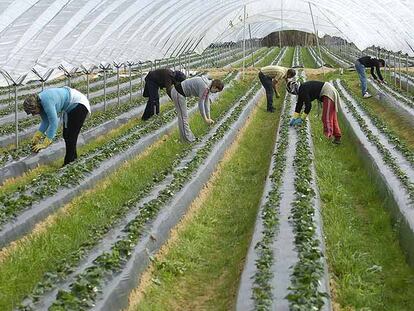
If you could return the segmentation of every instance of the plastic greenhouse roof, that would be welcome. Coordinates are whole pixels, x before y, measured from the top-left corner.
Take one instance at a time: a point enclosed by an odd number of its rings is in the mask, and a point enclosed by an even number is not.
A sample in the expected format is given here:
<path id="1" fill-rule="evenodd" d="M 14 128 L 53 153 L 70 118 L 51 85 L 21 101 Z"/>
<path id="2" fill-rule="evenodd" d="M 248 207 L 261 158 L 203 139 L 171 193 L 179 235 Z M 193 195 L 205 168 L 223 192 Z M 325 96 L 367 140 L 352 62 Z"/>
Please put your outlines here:
<path id="1" fill-rule="evenodd" d="M 101 62 L 113 62 L 134 61 L 161 58 L 189 51 L 201 52 L 213 42 L 237 41 L 243 39 L 243 6 L 246 5 L 247 16 L 246 23 L 250 24 L 253 38 L 261 38 L 274 31 L 291 29 L 314 32 L 308 3 L 311 3 L 317 29 L 320 36 L 327 34 L 341 37 L 354 43 L 361 50 L 373 45 L 380 46 L 387 49 L 412 54 L 410 46 L 414 48 L 414 0 L 367 0 L 363 1 L 349 0 L 312 0 L 308 1 L 296 0 L 260 0 L 250 1 L 228 0 L 46 0 L 0 0 L 0 68 L 10 73 L 15 77 L 28 72 L 34 67 L 45 70 L 63 64 L 74 66 L 97 64 Z"/>

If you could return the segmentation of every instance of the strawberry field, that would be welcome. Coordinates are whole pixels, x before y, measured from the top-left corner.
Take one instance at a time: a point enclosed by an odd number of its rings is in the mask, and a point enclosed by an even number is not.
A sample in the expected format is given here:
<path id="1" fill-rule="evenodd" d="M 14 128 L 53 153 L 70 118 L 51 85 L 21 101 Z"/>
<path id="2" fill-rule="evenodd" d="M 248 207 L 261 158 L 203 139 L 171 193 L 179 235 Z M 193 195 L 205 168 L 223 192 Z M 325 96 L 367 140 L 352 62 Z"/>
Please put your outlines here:
<path id="1" fill-rule="evenodd" d="M 404 1 L 370 0 L 366 2 L 232 1 L 37 1 L 8 0 L 0 2 L 0 310 L 49 311 L 110 310 L 238 310 L 347 311 L 414 310 L 414 55 L 412 30 L 414 4 Z M 69 86 L 87 97 L 91 112 L 85 120 L 77 140 L 77 160 L 63 166 L 68 145 L 62 124 L 68 116 L 57 114 L 59 125 L 55 136 L 45 148 L 35 153 L 32 144 L 45 110 L 28 110 L 27 97 L 47 89 Z M 150 71 L 170 68 L 169 75 L 179 70 L 189 79 L 222 80 L 224 87 L 205 87 L 201 96 L 210 101 L 211 118 L 203 118 L 198 97 L 188 97 L 184 106 L 169 97 L 164 87 L 159 89 L 160 113 L 142 121 L 146 105 Z M 296 106 L 309 81 L 329 82 L 337 91 L 336 113 L 342 134 L 339 142 L 325 136 L 327 104 L 313 99 L 311 113 L 297 117 Z M 187 108 L 189 125 L 196 138 L 192 143 L 184 143 L 180 137 L 182 110 Z M 367 91 L 361 89 L 361 76 L 365 68 Z M 174 81 L 175 93 L 183 95 L 188 89 L 179 87 Z M 297 81 L 298 94 L 288 87 L 293 79 Z M 282 70 L 284 76 L 277 81 L 271 79 Z M 287 77 L 289 67 L 295 70 L 295 77 Z M 364 65 L 363 55 L 375 66 Z M 269 109 L 270 89 L 274 108 Z"/>

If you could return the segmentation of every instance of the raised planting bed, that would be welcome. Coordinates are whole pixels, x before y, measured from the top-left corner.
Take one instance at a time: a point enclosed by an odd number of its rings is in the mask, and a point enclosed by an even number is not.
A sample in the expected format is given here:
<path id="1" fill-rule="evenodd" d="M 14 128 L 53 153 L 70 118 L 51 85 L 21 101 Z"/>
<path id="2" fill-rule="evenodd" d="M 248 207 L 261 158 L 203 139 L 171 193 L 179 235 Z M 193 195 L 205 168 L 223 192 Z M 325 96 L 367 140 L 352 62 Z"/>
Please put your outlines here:
<path id="1" fill-rule="evenodd" d="M 320 204 L 315 180 L 310 132 L 308 125 L 296 129 L 288 126 L 293 109 L 293 96 L 287 95 L 284 108 L 279 125 L 277 140 L 252 240 L 244 269 L 242 275 L 237 301 L 237 310 L 322 310 L 330 310 L 329 291 L 327 269 L 323 251 L 322 232 L 319 208 Z"/>
<path id="2" fill-rule="evenodd" d="M 86 309 L 93 307 L 99 310 L 110 310 L 119 309 L 126 306 L 128 302 L 128 294 L 136 285 L 139 275 L 147 266 L 151 253 L 156 251 L 168 237 L 169 231 L 179 220 L 205 183 L 209 179 L 217 164 L 237 134 L 238 130 L 244 123 L 257 102 L 261 92 L 257 93 L 258 84 L 248 92 L 248 94 L 237 102 L 221 119 L 217 119 L 217 124 L 203 139 L 193 146 L 192 150 L 178 161 L 163 182 L 147 196 L 143 199 L 133 202 L 129 202 L 131 210 L 123 220 L 106 235 L 78 267 L 55 289 L 40 299 L 39 307 L 43 308 L 53 304 L 51 310 L 59 310 L 63 308 Z M 93 287 L 99 288 L 101 293 L 94 292 Z M 84 290 L 78 291 L 81 286 Z"/>
<path id="3" fill-rule="evenodd" d="M 92 98 L 93 93 L 90 100 L 92 111 L 103 110 L 105 106 L 104 103 L 104 98 L 106 97 L 106 108 L 118 104 L 118 99 L 117 88 L 116 86 L 112 88 L 108 88 L 106 96 L 103 95 L 103 89 L 99 91 L 99 96 Z M 0 147 L 4 147 L 14 142 L 15 139 L 13 134 L 15 131 L 14 114 L 13 114 L 0 118 L 2 121 L 0 127 Z M 24 139 L 29 135 L 25 130 L 37 123 L 36 118 L 30 118 L 23 112 L 19 112 L 18 117 L 20 119 L 19 126 L 20 131 Z M 120 103 L 127 103 L 129 100 L 129 82 L 125 82 L 120 93 Z M 132 87 L 133 92 L 132 96 L 135 97 L 140 96 L 142 87 L 140 83 L 137 84 Z M 141 82 L 141 77 L 139 77 L 136 82 Z M 236 60 L 240 55 L 235 57 Z"/>
<path id="4" fill-rule="evenodd" d="M 40 165 L 47 164 L 55 161 L 64 156 L 66 149 L 64 139 L 58 139 L 58 141 L 50 146 L 50 147 L 37 153 L 32 153 L 30 149 L 31 145 L 26 143 L 23 150 L 21 146 L 19 152 L 14 154 L 16 160 L 5 164 L 3 167 L 0 167 L 0 184 L 8 179 L 17 177 L 30 170 L 35 168 Z M 77 145 L 82 146 L 118 127 L 141 115 L 145 107 L 141 105 L 136 108 L 134 108 L 94 127 L 90 127 L 90 124 L 86 124 L 85 128 L 86 130 L 80 133 Z M 160 105 L 169 102 L 169 97 L 165 96 L 160 99 Z M 174 109 L 172 107 L 168 112 Z M 19 156 L 23 158 L 17 158 L 16 156 Z"/>
<path id="5" fill-rule="evenodd" d="M 379 100 L 385 103 L 390 107 L 400 113 L 402 118 L 410 123 L 414 128 L 414 101 L 400 94 L 396 91 L 389 85 L 380 85 L 372 80 L 373 79 L 368 79 L 369 84 L 372 89 L 376 92 Z"/>
<path id="6" fill-rule="evenodd" d="M 245 67 L 248 67 L 253 66 L 253 58 L 254 60 L 255 65 L 260 62 L 268 56 L 274 54 L 276 49 L 278 48 L 262 48 L 264 49 L 260 49 L 253 53 L 250 53 L 250 56 L 247 58 L 246 56 L 245 63 Z M 243 60 L 242 60 L 238 62 L 239 63 L 233 65 L 232 67 L 242 67 L 243 65 Z M 274 60 L 274 56 L 270 59 Z"/>
<path id="7" fill-rule="evenodd" d="M 0 300 L 0 306 L 9 305 L 11 301 L 21 300 L 22 296 L 28 293 L 39 280 L 39 273 L 45 273 L 45 284 L 49 284 L 48 280 L 55 266 L 59 276 L 63 269 L 67 273 L 67 267 L 73 265 L 73 261 L 79 260 L 79 254 L 98 240 L 102 233 L 107 231 L 126 209 L 132 208 L 131 202 L 143 194 L 147 193 L 148 187 L 157 183 L 172 171 L 168 170 L 166 175 L 164 168 L 156 171 L 153 177 L 151 173 L 154 167 L 166 166 L 162 163 L 171 163 L 173 169 L 178 164 L 172 161 L 182 153 L 192 149 L 192 145 L 179 143 L 177 131 L 171 136 L 164 139 L 152 147 L 149 152 L 142 155 L 139 160 L 134 160 L 131 164 L 127 164 L 127 171 L 119 171 L 103 182 L 109 186 L 82 195 L 82 201 L 75 200 L 71 204 L 71 211 L 70 216 L 61 210 L 56 217 L 56 225 L 49 226 L 47 231 L 42 232 L 42 236 L 61 236 L 69 240 L 65 244 L 52 238 L 55 243 L 47 243 L 47 250 L 42 248 L 46 245 L 41 243 L 39 248 L 37 238 L 30 235 L 25 241 L 28 245 L 16 252 L 28 252 L 23 256 L 18 256 L 18 261 L 25 261 L 29 255 L 42 249 L 42 256 L 35 256 L 33 260 L 28 260 L 27 265 L 36 265 L 35 272 L 28 277 L 26 273 L 15 273 L 9 269 L 13 270 L 17 262 L 13 260 L 11 266 L 4 263 L 0 266 L 4 281 L 0 283 L 3 292 L 7 292 L 5 302 Z M 250 86 L 250 81 L 238 83 L 232 88 L 222 92 L 219 103 L 212 110 L 212 116 L 215 120 L 219 119 Z M 191 126 L 195 134 L 200 137 L 205 134 L 208 128 L 198 116 L 190 120 Z M 12 273 L 14 280 L 20 279 L 22 281 L 7 285 L 8 277 L 4 276 L 8 273 Z M 148 186 L 142 183 L 142 179 L 147 180 Z M 130 187 L 137 183 L 138 189 Z M 117 176 L 122 176 L 121 181 Z M 116 185 L 111 186 L 116 180 Z M 111 195 L 116 191 L 117 195 Z M 36 260 L 37 264 L 31 263 Z M 125 180 L 126 177 L 132 180 Z M 71 229 L 76 226 L 76 230 Z M 49 260 L 44 260 L 47 256 Z"/>
<path id="8" fill-rule="evenodd" d="M 69 201 L 81 191 L 91 187 L 101 178 L 114 170 L 126 160 L 140 153 L 148 146 L 175 127 L 176 121 L 175 109 L 171 109 L 168 113 L 163 114 L 149 122 L 139 123 L 117 137 L 110 140 L 103 145 L 95 147 L 73 163 L 64 167 L 56 172 L 40 174 L 37 178 L 22 186 L 14 192 L 6 193 L 0 196 L 0 222 L 1 226 L 0 237 L 0 247 L 24 234 L 35 224 L 63 204 Z M 194 100 L 188 103 L 192 108 L 188 113 L 193 113 L 196 109 Z M 33 204 L 40 201 L 37 206 Z M 15 220 L 14 215 L 19 215 Z"/>
<path id="9" fill-rule="evenodd" d="M 325 65 L 323 60 L 321 59 L 319 55 L 313 47 L 309 47 L 308 50 L 315 63 L 317 68 L 319 68 Z"/>
<path id="10" fill-rule="evenodd" d="M 295 48 L 294 55 L 293 59 L 292 68 L 304 68 L 302 57 L 301 47 L 300 46 L 296 46 Z"/>
<path id="11" fill-rule="evenodd" d="M 132 118 L 139 115 L 143 111 L 144 107 L 143 105 L 147 99 L 140 97 L 137 98 L 133 98 L 132 102 L 126 102 L 119 106 L 116 105 L 109 108 L 105 111 L 98 111 L 93 113 L 91 117 L 87 119 L 82 129 L 84 131 L 90 132 L 92 134 L 87 134 L 86 137 L 96 136 L 94 134 L 104 133 L 114 127 L 110 124 L 123 124 L 124 122 L 119 123 L 119 120 L 123 120 L 127 121 L 128 118 Z M 11 165 L 12 167 L 19 167 L 23 164 L 15 163 L 13 161 L 19 161 L 24 157 L 32 155 L 29 141 L 22 141 L 20 145 L 19 149 L 12 148 L 4 150 L 0 154 L 0 165 L 7 166 L 7 164 Z M 26 130 L 22 134 L 21 139 L 30 138 L 33 133 L 37 128 L 38 125 L 35 126 Z M 0 139 L 0 143 L 11 143 L 15 140 L 14 135 L 9 135 Z M 227 83 L 236 77 L 237 72 L 232 72 L 223 79 L 223 83 Z M 169 100 L 165 95 L 160 101 L 161 104 Z M 12 176 L 14 174 L 10 175 L 5 175 L 4 179 L 0 178 L 0 182 Z M 27 160 L 31 163 L 29 167 L 31 168 L 36 162 L 32 162 L 32 160 Z M 61 130 L 59 130 L 56 137 L 61 137 Z M 14 171 L 14 168 L 9 169 L 4 167 L 7 171 Z M 45 163 L 46 159 L 45 159 L 40 163 Z M 94 127 L 98 128 L 95 131 Z M 162 95 L 165 92 L 161 92 Z"/>
<path id="12" fill-rule="evenodd" d="M 321 51 L 327 55 L 333 61 L 341 67 L 344 68 L 352 68 L 354 67 L 354 63 L 351 62 L 336 54 L 331 51 L 326 47 L 322 46 L 321 49 Z"/>
<path id="13" fill-rule="evenodd" d="M 406 253 L 407 257 L 407 262 L 414 267 L 414 207 L 413 203 L 414 195 L 414 171 L 412 165 L 412 158 L 403 153 L 404 145 L 399 145 L 398 141 L 393 141 L 392 136 L 390 136 L 376 127 L 374 118 L 371 120 L 368 115 L 358 105 L 349 93 L 344 88 L 338 80 L 334 82 L 340 92 L 344 105 L 341 106 L 341 110 L 349 126 L 352 130 L 363 158 L 378 183 L 382 188 L 388 200 L 387 205 L 393 218 L 395 229 L 398 233 L 401 246 Z"/>
<path id="14" fill-rule="evenodd" d="M 242 66 L 243 56 L 243 52 L 242 52 L 233 57 L 236 60 L 232 61 L 231 59 L 229 64 L 227 61 L 227 64 L 222 67 L 228 69 L 232 67 L 235 67 Z M 246 55 L 244 58 L 246 61 L 246 63 L 250 61 L 248 60 L 251 59 L 251 54 L 252 54 L 250 50 L 246 50 Z M 267 48 L 262 48 L 257 51 L 252 53 L 259 53 L 259 55 L 264 52 L 267 51 Z M 222 65 L 224 64 L 219 64 Z"/>

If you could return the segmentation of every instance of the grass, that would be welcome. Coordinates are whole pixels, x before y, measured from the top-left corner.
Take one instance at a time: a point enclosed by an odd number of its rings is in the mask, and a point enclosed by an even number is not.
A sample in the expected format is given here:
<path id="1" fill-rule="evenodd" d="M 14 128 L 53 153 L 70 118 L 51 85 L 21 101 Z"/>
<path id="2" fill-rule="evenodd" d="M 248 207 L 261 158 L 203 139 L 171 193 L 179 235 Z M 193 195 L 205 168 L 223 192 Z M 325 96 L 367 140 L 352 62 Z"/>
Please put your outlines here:
<path id="1" fill-rule="evenodd" d="M 294 47 L 287 47 L 287 50 L 282 60 L 281 61 L 280 66 L 286 67 L 290 68 L 292 65 L 292 63 L 294 55 Z"/>
<path id="2" fill-rule="evenodd" d="M 165 255 L 154 262 L 155 269 L 151 276 L 153 281 L 145 291 L 143 300 L 133 309 L 138 310 L 175 310 L 179 309 L 194 310 L 230 310 L 234 308 L 241 271 L 249 244 L 263 190 L 264 181 L 268 171 L 272 149 L 274 144 L 278 117 L 280 113 L 281 99 L 278 99 L 277 114 L 270 114 L 265 111 L 265 101 L 261 101 L 260 107 L 237 145 L 237 149 L 219 167 L 217 176 L 209 187 L 210 191 L 205 199 L 192 216 L 178 232 L 177 237 Z"/>
<path id="3" fill-rule="evenodd" d="M 313 68 L 313 69 L 317 68 L 316 64 L 309 51 L 308 48 L 304 47 L 302 47 L 301 50 L 303 63 L 305 68 Z"/>
<path id="4" fill-rule="evenodd" d="M 54 215 L 53 220 L 45 229 L 28 236 L 15 247 L 10 250 L 0 264 L 0 310 L 10 310 L 23 299 L 42 278 L 45 273 L 54 269 L 63 259 L 67 258 L 98 232 L 104 230 L 114 217 L 118 217 L 119 210 L 122 205 L 142 191 L 153 181 L 154 176 L 169 167 L 177 156 L 192 146 L 180 143 L 177 129 L 172 134 L 158 143 L 146 153 L 129 162 L 100 182 L 93 190 L 89 191 L 78 197 L 65 208 Z M 240 92 L 250 85 L 251 79 L 224 92 L 219 100 L 212 108 L 212 115 L 213 119 L 221 112 L 226 110 Z M 191 127 L 196 137 L 206 132 L 208 128 L 199 115 L 190 118 Z"/>
<path id="5" fill-rule="evenodd" d="M 316 167 L 322 202 L 322 210 L 330 275 L 334 282 L 334 302 L 345 310 L 411 310 L 414 303 L 414 270 L 407 265 L 403 254 L 399 246 L 397 236 L 392 227 L 383 192 L 378 188 L 357 152 L 356 147 L 356 142 L 351 139 L 350 130 L 342 125 L 343 135 L 343 145 L 335 147 L 323 137 L 321 121 L 314 114 L 311 118 L 315 148 Z"/>

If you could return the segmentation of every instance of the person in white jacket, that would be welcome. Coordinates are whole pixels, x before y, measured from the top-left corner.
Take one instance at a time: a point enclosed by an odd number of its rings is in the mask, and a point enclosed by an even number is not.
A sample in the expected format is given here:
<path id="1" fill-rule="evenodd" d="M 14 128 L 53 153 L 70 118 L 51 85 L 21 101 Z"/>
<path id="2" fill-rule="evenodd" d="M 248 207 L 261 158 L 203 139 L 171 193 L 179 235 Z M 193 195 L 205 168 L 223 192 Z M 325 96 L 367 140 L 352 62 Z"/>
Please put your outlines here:
<path id="1" fill-rule="evenodd" d="M 205 122 L 209 124 L 214 123 L 210 115 L 210 103 L 209 94 L 219 92 L 223 90 L 224 86 L 223 82 L 219 80 L 210 80 L 206 77 L 193 77 L 175 85 L 172 89 L 171 93 L 171 97 L 174 102 L 178 117 L 178 123 L 181 139 L 185 142 L 194 142 L 195 137 L 189 126 L 186 102 L 186 97 L 198 97 L 199 99 L 198 105 L 200 113 Z"/>

